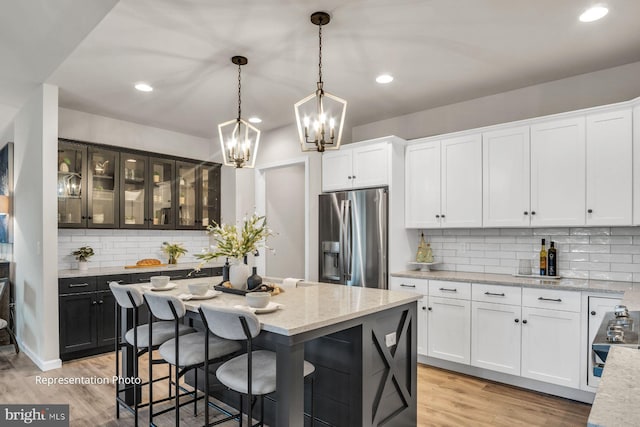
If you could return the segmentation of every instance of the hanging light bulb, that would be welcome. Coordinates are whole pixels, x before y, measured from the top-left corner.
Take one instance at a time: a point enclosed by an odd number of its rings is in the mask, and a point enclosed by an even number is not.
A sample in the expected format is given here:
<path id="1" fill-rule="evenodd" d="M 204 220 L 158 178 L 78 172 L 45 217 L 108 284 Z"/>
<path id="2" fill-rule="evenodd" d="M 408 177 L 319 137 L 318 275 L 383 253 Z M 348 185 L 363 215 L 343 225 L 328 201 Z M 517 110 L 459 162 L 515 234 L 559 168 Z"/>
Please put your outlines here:
<path id="1" fill-rule="evenodd" d="M 319 27 L 319 75 L 316 91 L 298 102 L 294 106 L 300 143 L 303 151 L 314 151 L 323 152 L 327 150 L 337 150 L 340 146 L 346 110 L 347 101 L 324 91 L 322 77 L 322 26 L 330 23 L 330 16 L 325 12 L 316 12 L 311 15 L 311 22 Z"/>
<path id="2" fill-rule="evenodd" d="M 260 132 L 257 128 L 248 122 L 241 118 L 241 66 L 248 63 L 247 58 L 242 56 L 235 56 L 231 58 L 233 64 L 238 65 L 238 114 L 237 118 L 218 125 L 219 136 L 224 165 L 240 168 L 246 167 L 250 168 L 254 167 L 259 144 Z"/>

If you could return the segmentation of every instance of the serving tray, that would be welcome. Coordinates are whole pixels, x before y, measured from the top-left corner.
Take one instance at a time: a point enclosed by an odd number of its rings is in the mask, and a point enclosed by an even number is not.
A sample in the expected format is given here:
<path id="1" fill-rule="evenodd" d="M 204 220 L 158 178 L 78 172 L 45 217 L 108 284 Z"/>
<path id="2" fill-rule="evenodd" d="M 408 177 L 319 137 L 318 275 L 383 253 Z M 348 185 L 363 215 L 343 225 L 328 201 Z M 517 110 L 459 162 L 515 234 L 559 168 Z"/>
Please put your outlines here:
<path id="1" fill-rule="evenodd" d="M 239 295 L 245 295 L 252 292 L 273 292 L 275 289 L 275 285 L 263 283 L 256 288 L 251 290 L 243 290 L 234 288 L 230 288 L 223 286 L 221 282 L 220 284 L 214 286 L 214 289 L 222 292 Z"/>

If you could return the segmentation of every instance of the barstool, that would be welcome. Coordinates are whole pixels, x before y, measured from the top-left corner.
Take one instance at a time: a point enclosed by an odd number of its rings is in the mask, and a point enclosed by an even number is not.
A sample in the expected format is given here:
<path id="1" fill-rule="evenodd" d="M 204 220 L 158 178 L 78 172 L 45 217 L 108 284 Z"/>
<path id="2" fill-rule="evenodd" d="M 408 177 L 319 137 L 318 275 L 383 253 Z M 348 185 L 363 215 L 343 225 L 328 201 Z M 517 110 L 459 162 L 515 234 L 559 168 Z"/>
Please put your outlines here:
<path id="1" fill-rule="evenodd" d="M 116 361 L 116 377 L 120 377 L 120 368 L 119 351 L 124 346 L 130 346 L 134 352 L 133 377 L 138 379 L 139 369 L 139 358 L 149 352 L 149 366 L 154 363 L 167 363 L 163 360 L 152 360 L 152 351 L 158 348 L 161 344 L 174 337 L 175 330 L 173 322 L 155 322 L 153 329 L 153 334 L 147 324 L 135 326 L 125 333 L 124 342 L 118 338 L 115 345 Z M 121 389 L 116 388 L 116 415 L 119 419 L 121 405 L 134 414 L 136 427 L 138 424 L 138 412 L 140 408 L 151 404 L 152 398 L 152 382 L 171 378 L 167 376 L 153 380 L 150 367 L 149 381 L 138 384 L 134 383 Z M 116 301 L 116 315 L 115 336 L 120 338 L 121 318 L 118 307 L 133 311 L 133 325 L 138 325 L 138 320 L 139 307 L 145 302 L 139 287 L 131 285 L 121 285 L 113 281 L 109 285 Z M 142 405 L 139 401 L 140 390 L 143 385 L 149 385 L 149 402 Z M 134 399 L 133 408 L 120 397 L 121 392 L 133 389 Z M 179 329 L 179 334 L 187 334 L 193 332 L 192 328 L 182 325 Z M 150 335 L 152 339 L 148 340 Z"/>
<path id="2" fill-rule="evenodd" d="M 174 295 L 161 295 L 149 293 L 145 293 L 144 298 L 153 316 L 162 320 L 171 320 L 174 325 L 175 335 L 160 346 L 159 351 L 161 357 L 171 365 L 175 366 L 175 376 L 174 380 L 175 392 L 175 425 L 179 426 L 180 422 L 179 411 L 181 406 L 194 402 L 194 416 L 197 412 L 197 400 L 204 398 L 197 396 L 197 368 L 204 366 L 208 359 L 212 361 L 222 360 L 241 350 L 241 345 L 234 341 L 211 336 L 204 332 L 196 332 L 184 335 L 179 334 L 180 320 L 186 315 L 186 309 L 184 303 Z M 180 395 L 179 379 L 190 369 L 195 369 L 195 384 L 193 392 L 187 392 Z M 150 426 L 154 416 L 169 412 L 172 408 L 165 409 L 154 414 L 150 404 L 149 413 Z M 179 398 L 193 394 L 193 399 L 181 404 Z M 155 327 L 154 323 L 149 323 L 149 330 Z M 208 372 L 205 367 L 205 378 L 209 378 Z M 205 405 L 205 410 L 208 414 L 208 405 Z M 208 389 L 204 395 L 208 395 Z"/>
<path id="3" fill-rule="evenodd" d="M 246 340 L 246 353 L 236 357 L 224 363 L 217 369 L 216 374 L 217 379 L 228 388 L 241 394 L 247 396 L 248 412 L 247 410 L 248 425 L 252 426 L 253 395 L 259 395 L 261 400 L 260 422 L 255 425 L 264 426 L 264 395 L 276 391 L 276 353 L 268 350 L 252 351 L 252 340 L 261 332 L 261 325 L 257 316 L 251 312 L 244 310 L 232 308 L 201 305 L 199 311 L 207 330 L 220 337 L 232 340 Z M 311 426 L 314 425 L 313 375 L 315 371 L 314 365 L 304 360 L 303 372 L 304 378 L 311 378 Z M 205 425 L 209 425 L 208 414 L 208 394 L 205 407 Z M 242 419 L 243 405 L 241 396 L 240 405 L 240 426 L 242 426 Z M 208 376 L 205 380 L 205 388 L 208 388 Z M 259 369 L 257 376 L 252 370 Z M 209 366 L 205 364 L 205 371 Z"/>
<path id="4" fill-rule="evenodd" d="M 17 340 L 12 329 L 7 320 L 0 318 L 0 330 L 5 329 L 9 335 L 10 341 L 13 341 L 13 343 L 16 354 L 20 352 Z M 0 283 L 0 301 L 3 298 L 6 287 L 8 283 L 8 279 L 3 279 Z M 10 314 L 11 317 L 11 311 Z"/>

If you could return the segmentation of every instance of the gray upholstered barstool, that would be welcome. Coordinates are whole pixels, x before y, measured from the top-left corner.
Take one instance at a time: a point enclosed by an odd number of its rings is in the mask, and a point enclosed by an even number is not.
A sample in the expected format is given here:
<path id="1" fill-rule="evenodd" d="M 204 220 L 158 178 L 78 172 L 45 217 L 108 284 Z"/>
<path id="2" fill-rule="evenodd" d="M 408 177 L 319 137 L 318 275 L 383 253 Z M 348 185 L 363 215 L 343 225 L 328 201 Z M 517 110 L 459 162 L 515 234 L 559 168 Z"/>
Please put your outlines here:
<path id="1" fill-rule="evenodd" d="M 197 397 L 197 368 L 204 366 L 208 360 L 221 360 L 241 350 L 241 345 L 234 341 L 212 336 L 204 332 L 196 332 L 184 335 L 178 334 L 181 320 L 187 312 L 184 303 L 175 296 L 145 293 L 144 297 L 153 316 L 162 320 L 171 320 L 175 329 L 175 336 L 160 346 L 159 351 L 162 358 L 175 367 L 175 376 L 174 380 L 175 392 L 175 425 L 179 427 L 179 407 L 194 402 L 194 416 L 197 412 L 197 400 L 203 397 Z M 190 369 L 195 369 L 195 384 L 193 392 L 185 392 L 182 396 L 192 395 L 193 399 L 183 403 L 179 403 L 180 393 L 179 379 Z M 171 408 L 160 411 L 154 414 L 150 405 L 149 413 L 151 425 L 153 416 L 168 412 Z M 155 323 L 149 323 L 149 329 L 154 328 Z M 208 371 L 205 369 L 205 378 L 208 378 Z M 208 405 L 205 405 L 206 410 L 208 414 Z M 204 395 L 208 395 L 208 389 Z"/>
<path id="2" fill-rule="evenodd" d="M 13 331 L 10 326 L 7 320 L 0 318 L 0 330 L 5 329 L 9 335 L 10 339 L 13 343 L 17 355 L 20 350 L 15 336 Z M 5 279 L 0 281 L 0 300 L 2 300 L 6 288 L 9 282 Z"/>
<path id="3" fill-rule="evenodd" d="M 170 378 L 169 376 L 153 380 L 151 365 L 158 362 L 167 363 L 163 360 L 153 360 L 152 351 L 168 340 L 174 337 L 175 327 L 173 322 L 158 322 L 154 323 L 152 332 L 147 324 L 138 325 L 138 318 L 139 308 L 144 302 L 143 296 L 138 286 L 130 285 L 121 285 L 112 281 L 109 286 L 117 303 L 116 308 L 115 336 L 120 338 L 121 318 L 118 307 L 133 311 L 133 324 L 137 325 L 125 332 L 124 341 L 116 338 L 116 376 L 120 377 L 120 367 L 119 352 L 122 347 L 126 345 L 130 346 L 134 352 L 133 377 L 138 379 L 139 373 L 139 358 L 146 353 L 149 352 L 149 382 L 137 384 L 135 382 L 130 386 L 119 389 L 116 386 L 116 415 L 119 419 L 120 404 L 134 414 L 136 427 L 138 423 L 138 412 L 140 408 L 152 404 L 152 382 Z M 127 404 L 119 394 L 133 388 L 134 402 L 133 407 Z M 140 401 L 140 388 L 145 385 L 149 385 L 149 395 L 148 402 L 143 405 Z M 186 334 L 194 332 L 194 329 L 180 324 L 179 334 Z"/>
<path id="4" fill-rule="evenodd" d="M 232 340 L 246 340 L 247 352 L 222 364 L 216 371 L 216 377 L 221 383 L 230 389 L 247 396 L 247 409 L 248 425 L 252 426 L 253 395 L 260 395 L 261 403 L 260 426 L 264 425 L 264 395 L 276 391 L 276 353 L 268 350 L 262 350 L 252 351 L 252 340 L 261 332 L 261 325 L 257 316 L 251 312 L 239 309 L 223 307 L 216 307 L 202 304 L 199 310 L 207 330 L 220 337 Z M 311 425 L 314 425 L 313 375 L 315 371 L 314 365 L 304 360 L 303 372 L 304 378 L 311 377 Z M 209 425 L 207 405 L 205 405 L 205 425 Z M 240 426 L 242 426 L 242 401 L 241 397 L 240 412 Z M 208 376 L 205 380 L 205 388 L 208 388 Z"/>

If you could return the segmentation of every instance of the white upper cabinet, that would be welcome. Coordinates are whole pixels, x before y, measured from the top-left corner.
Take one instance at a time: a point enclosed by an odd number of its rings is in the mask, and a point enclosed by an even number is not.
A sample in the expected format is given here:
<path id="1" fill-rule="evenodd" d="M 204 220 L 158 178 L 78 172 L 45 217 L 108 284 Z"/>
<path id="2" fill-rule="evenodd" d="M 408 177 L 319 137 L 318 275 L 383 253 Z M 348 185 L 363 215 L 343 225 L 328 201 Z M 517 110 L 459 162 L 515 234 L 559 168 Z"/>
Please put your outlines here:
<path id="1" fill-rule="evenodd" d="M 441 227 L 482 227 L 482 143 L 481 134 L 474 134 L 465 136 L 441 140 L 441 209 Z"/>
<path id="2" fill-rule="evenodd" d="M 323 191 L 333 191 L 345 189 L 350 189 L 352 185 L 352 150 L 343 149 L 337 151 L 325 152 L 322 157 L 322 187 Z"/>
<path id="3" fill-rule="evenodd" d="M 531 226 L 562 226 L 585 225 L 585 156 L 586 152 L 585 135 L 585 117 L 578 117 L 547 122 L 531 126 Z"/>
<path id="4" fill-rule="evenodd" d="M 409 228 L 470 227 L 482 227 L 482 143 L 480 133 L 436 141 L 421 142 L 407 146 L 405 158 L 405 226 Z"/>
<path id="5" fill-rule="evenodd" d="M 322 158 L 322 188 L 324 192 L 384 186 L 389 184 L 389 175 L 390 143 L 383 142 L 371 144 L 348 146 L 342 146 L 341 150 L 325 152 Z"/>
<path id="6" fill-rule="evenodd" d="M 632 223 L 632 191 L 633 173 L 632 113 L 630 108 L 625 110 L 588 115 L 586 119 L 586 225 L 628 225 Z"/>
<path id="7" fill-rule="evenodd" d="M 523 126 L 483 133 L 483 226 L 490 227 L 530 226 L 530 149 L 529 126 Z"/>
<path id="8" fill-rule="evenodd" d="M 441 211 L 440 198 L 441 179 L 440 160 L 440 141 L 431 141 L 431 142 L 412 144 L 406 148 L 405 157 L 405 226 L 409 228 L 432 228 L 441 226 L 439 216 Z"/>

